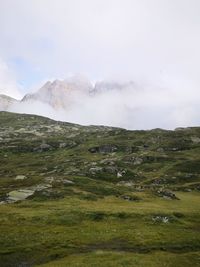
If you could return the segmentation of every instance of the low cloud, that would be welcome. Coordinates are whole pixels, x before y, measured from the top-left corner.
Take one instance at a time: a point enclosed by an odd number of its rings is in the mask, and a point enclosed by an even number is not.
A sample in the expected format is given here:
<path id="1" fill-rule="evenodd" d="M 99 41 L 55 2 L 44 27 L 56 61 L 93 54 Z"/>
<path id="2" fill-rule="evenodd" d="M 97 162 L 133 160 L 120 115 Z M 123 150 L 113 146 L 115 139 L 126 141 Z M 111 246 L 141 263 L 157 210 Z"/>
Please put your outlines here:
<path id="1" fill-rule="evenodd" d="M 8 66 L 1 58 L 0 60 L 0 94 L 8 95 L 17 99 L 21 99 L 22 95 L 19 88 L 21 87 L 17 84 L 15 75 Z"/>
<path id="2" fill-rule="evenodd" d="M 172 129 L 183 126 L 192 126 L 199 125 L 200 121 L 199 117 L 200 107 L 199 108 L 200 94 L 197 87 L 190 90 L 182 85 L 180 88 L 170 88 L 159 85 L 153 85 L 136 83 L 131 86 L 120 89 L 105 90 L 92 94 L 80 91 L 70 92 L 69 102 L 66 102 L 66 109 L 60 108 L 56 109 L 39 101 L 29 101 L 13 105 L 11 111 L 23 113 L 37 114 L 49 117 L 58 120 L 87 125 L 107 125 L 131 129 L 146 129 L 159 128 Z"/>

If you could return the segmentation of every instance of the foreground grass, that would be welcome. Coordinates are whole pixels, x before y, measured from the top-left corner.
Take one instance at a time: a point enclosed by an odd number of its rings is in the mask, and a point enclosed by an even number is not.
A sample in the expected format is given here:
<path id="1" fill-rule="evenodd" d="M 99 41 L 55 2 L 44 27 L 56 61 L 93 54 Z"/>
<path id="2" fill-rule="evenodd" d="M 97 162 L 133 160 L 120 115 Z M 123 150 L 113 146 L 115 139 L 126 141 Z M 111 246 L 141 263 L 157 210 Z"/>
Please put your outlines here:
<path id="1" fill-rule="evenodd" d="M 17 204 L 5 205 L 0 206 L 1 223 L 0 230 L 0 262 L 5 262 L 4 266 L 20 266 L 21 263 L 28 264 L 27 266 L 33 266 L 47 262 L 46 266 L 126 266 L 160 266 L 195 266 L 199 260 L 200 240 L 200 229 L 199 227 L 200 215 L 199 197 L 197 193 L 179 193 L 178 197 L 182 200 L 172 201 L 158 198 L 142 193 L 144 200 L 137 202 L 133 202 L 125 201 L 115 197 L 108 197 L 95 201 L 82 200 L 75 197 L 67 197 L 63 199 L 51 201 L 44 201 L 40 202 L 31 200 L 22 202 Z M 169 223 L 155 222 L 151 219 L 155 216 L 167 216 L 169 219 Z"/>
<path id="2" fill-rule="evenodd" d="M 163 252 L 156 252 L 145 254 L 132 253 L 122 252 L 113 252 L 95 251 L 95 252 L 83 254 L 69 256 L 60 260 L 50 262 L 47 264 L 37 266 L 40 267 L 64 267 L 68 266 L 75 267 L 100 267 L 104 266 L 109 267 L 124 267 L 128 266 L 135 267 L 171 267 L 194 266 L 199 266 L 200 258 L 200 253 L 193 252 L 189 253 L 178 254 Z"/>

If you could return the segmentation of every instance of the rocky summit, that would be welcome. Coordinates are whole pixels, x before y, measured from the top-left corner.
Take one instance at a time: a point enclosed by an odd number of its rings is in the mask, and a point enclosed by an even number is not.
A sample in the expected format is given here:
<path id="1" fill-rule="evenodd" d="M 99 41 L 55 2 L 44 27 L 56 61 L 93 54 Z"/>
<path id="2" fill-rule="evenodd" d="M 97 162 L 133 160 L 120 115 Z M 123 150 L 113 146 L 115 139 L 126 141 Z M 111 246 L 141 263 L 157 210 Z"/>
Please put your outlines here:
<path id="1" fill-rule="evenodd" d="M 23 110 L 27 111 L 27 106 L 32 105 L 35 103 L 38 104 L 38 103 L 47 105 L 55 110 L 63 110 L 68 111 L 73 104 L 76 103 L 77 99 L 81 99 L 83 97 L 87 97 L 91 98 L 98 94 L 104 93 L 108 93 L 111 91 L 120 91 L 130 89 L 136 89 L 136 84 L 132 82 L 124 82 L 108 81 L 110 82 L 105 81 L 97 82 L 93 85 L 87 78 L 82 75 L 75 75 L 68 78 L 61 80 L 57 79 L 53 81 L 48 81 L 40 88 L 34 92 L 26 94 L 21 100 L 17 100 L 11 97 L 4 95 L 0 95 L 0 111 L 10 111 Z M 40 110 L 42 116 L 43 114 L 42 110 Z M 34 114 L 34 111 L 30 112 Z"/>
<path id="2" fill-rule="evenodd" d="M 131 131 L 123 129 L 104 126 L 84 126 L 53 120 L 39 116 L 4 112 L 0 112 L 0 266 L 8 267 L 15 266 L 82 266 L 135 266 L 139 267 L 188 266 L 199 266 L 200 250 L 200 127 L 180 128 L 173 131 L 158 129 L 143 131 Z M 51 88 L 52 84 L 47 84 L 44 90 Z"/>

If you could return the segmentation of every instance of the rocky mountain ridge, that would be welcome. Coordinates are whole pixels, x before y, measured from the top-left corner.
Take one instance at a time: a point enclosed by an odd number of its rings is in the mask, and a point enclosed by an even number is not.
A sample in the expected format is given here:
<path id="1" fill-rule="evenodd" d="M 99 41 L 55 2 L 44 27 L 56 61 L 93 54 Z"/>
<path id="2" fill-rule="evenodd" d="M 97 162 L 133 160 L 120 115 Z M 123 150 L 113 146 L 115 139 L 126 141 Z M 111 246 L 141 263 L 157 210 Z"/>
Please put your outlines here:
<path id="1" fill-rule="evenodd" d="M 47 81 L 40 89 L 33 93 L 28 93 L 19 101 L 15 99 L 8 96 L 4 96 L 0 95 L 0 111 L 9 111 L 12 106 L 16 104 L 20 105 L 21 104 L 26 103 L 41 102 L 46 104 L 56 109 L 68 109 L 73 102 L 76 97 L 81 97 L 81 95 L 91 97 L 95 94 L 99 94 L 103 92 L 108 92 L 111 90 L 121 90 L 129 88 L 134 88 L 135 84 L 132 82 L 127 82 L 125 83 L 113 81 L 105 82 L 107 81 L 97 82 L 93 85 L 88 79 L 82 76 L 73 76 L 69 78 L 64 80 L 54 80 L 53 82 Z"/>

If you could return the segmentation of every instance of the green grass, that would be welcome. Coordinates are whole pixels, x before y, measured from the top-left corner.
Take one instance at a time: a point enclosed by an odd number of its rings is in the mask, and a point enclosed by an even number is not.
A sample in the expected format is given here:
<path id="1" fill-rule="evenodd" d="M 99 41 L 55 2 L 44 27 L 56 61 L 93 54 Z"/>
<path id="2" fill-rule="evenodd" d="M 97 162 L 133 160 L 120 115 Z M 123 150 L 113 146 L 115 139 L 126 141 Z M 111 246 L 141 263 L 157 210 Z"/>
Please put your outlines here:
<path id="1" fill-rule="evenodd" d="M 107 252 L 100 250 L 91 253 L 87 253 L 69 256 L 64 258 L 60 260 L 50 262 L 47 264 L 37 266 L 44 267 L 64 267 L 68 266 L 75 267 L 100 267 L 104 266 L 109 267 L 124 267 L 128 266 L 135 267 L 171 267 L 194 266 L 199 266 L 200 254 L 199 252 L 193 252 L 185 254 L 185 253 L 176 255 L 178 254 L 163 252 L 157 252 L 142 254 L 126 252 Z"/>
<path id="2" fill-rule="evenodd" d="M 184 258 L 192 252 L 198 252 L 200 248 L 199 209 L 199 198 L 198 194 L 190 193 L 179 193 L 180 201 L 173 201 L 151 198 L 148 194 L 142 202 L 127 202 L 115 197 L 109 197 L 95 201 L 84 200 L 74 197 L 69 197 L 59 200 L 39 202 L 25 201 L 18 204 L 12 204 L 8 206 L 2 205 L 0 208 L 1 228 L 0 237 L 1 253 L 0 260 L 8 264 L 4 266 L 12 266 L 13 262 L 26 260 L 30 263 L 37 264 L 59 258 L 67 257 L 65 260 L 68 261 L 68 255 L 72 261 L 72 254 L 78 263 L 72 262 L 72 264 L 81 264 L 81 261 L 88 257 L 91 261 L 93 267 L 92 258 L 98 267 L 101 264 L 95 256 L 100 249 L 107 255 L 104 259 L 105 263 L 108 255 L 108 264 L 111 256 L 117 261 L 118 253 L 124 253 L 125 259 L 130 260 L 134 257 L 135 253 L 142 253 L 137 261 L 141 264 L 150 258 L 153 264 L 152 253 L 156 252 L 159 259 L 160 251 L 166 251 L 166 255 L 169 253 L 174 261 L 173 253 L 184 254 Z M 166 216 L 170 219 L 168 223 L 156 223 L 152 220 L 153 216 Z M 84 252 L 84 257 L 79 254 Z M 123 264 L 123 261 L 116 264 Z M 165 258 L 162 252 L 162 257 Z"/>
<path id="3" fill-rule="evenodd" d="M 180 131 L 166 131 L 157 129 L 150 131 L 128 131 L 121 129 L 91 126 L 87 127 L 53 121 L 46 118 L 30 115 L 22 115 L 0 112 L 0 146 L 0 200 L 4 201 L 10 191 L 29 188 L 45 184 L 51 184 L 51 188 L 40 190 L 26 200 L 20 202 L 0 205 L 0 266 L 8 267 L 17 266 L 93 266 L 117 266 L 166 267 L 199 266 L 200 262 L 200 197 L 199 192 L 200 178 L 199 174 L 200 150 L 200 144 L 191 142 L 191 136 L 200 137 L 200 128 L 190 128 Z M 89 148 L 113 143 L 119 149 L 114 153 L 90 153 Z M 159 189 L 172 190 L 180 200 L 172 200 L 159 197 L 157 193 Z M 40 152 L 33 150 L 43 143 L 51 144 L 51 150 Z M 108 172 L 112 166 L 118 171 L 125 171 L 124 176 L 118 178 L 116 172 Z M 103 171 L 91 175 L 90 168 L 101 167 Z M 18 181 L 14 179 L 18 175 L 26 175 L 27 179 Z M 119 185 L 119 181 L 132 182 L 132 186 Z M 141 164 L 134 164 L 134 158 L 142 159 Z M 66 143 L 65 148 L 60 148 L 60 143 Z M 41 135 L 30 132 L 33 128 Z M 167 223 L 161 220 L 167 216 Z M 63 183 L 69 179 L 72 183 Z"/>

